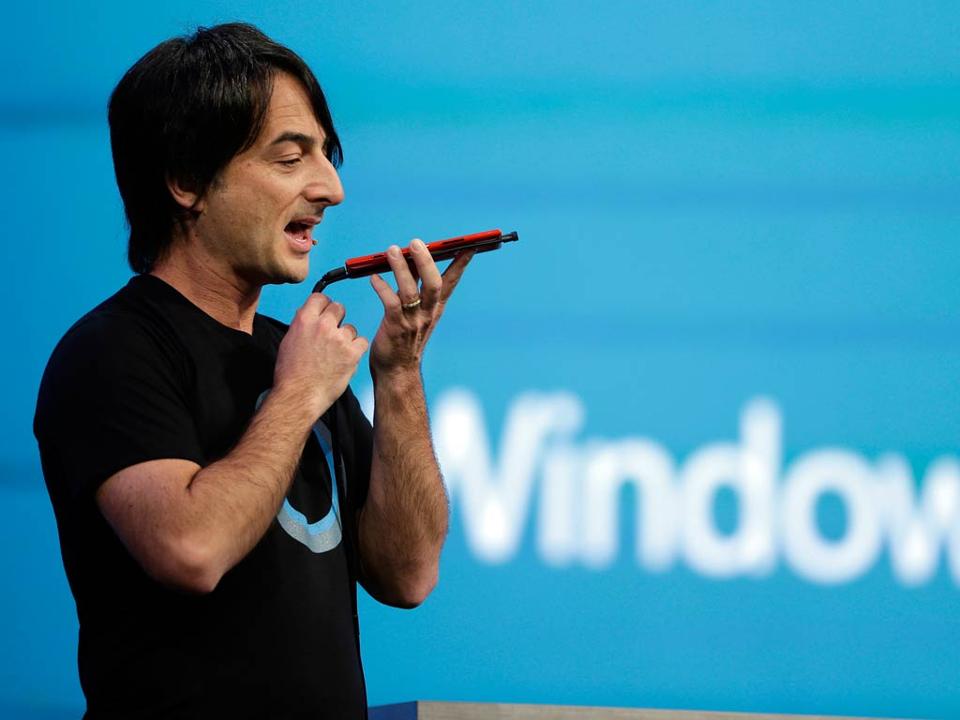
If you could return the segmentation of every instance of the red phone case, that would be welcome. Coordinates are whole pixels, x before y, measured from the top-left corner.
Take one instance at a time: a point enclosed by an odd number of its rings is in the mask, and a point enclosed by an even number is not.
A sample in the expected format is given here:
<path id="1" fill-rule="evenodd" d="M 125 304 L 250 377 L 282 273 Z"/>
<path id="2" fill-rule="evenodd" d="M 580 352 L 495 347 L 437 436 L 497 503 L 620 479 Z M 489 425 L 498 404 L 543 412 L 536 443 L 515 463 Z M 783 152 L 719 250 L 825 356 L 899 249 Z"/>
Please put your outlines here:
<path id="1" fill-rule="evenodd" d="M 431 242 L 426 246 L 435 260 L 444 260 L 454 256 L 461 250 L 466 249 L 479 243 L 491 241 L 501 237 L 502 233 L 498 228 L 474 234 Z M 389 264 L 385 253 L 382 252 L 348 259 L 345 264 L 349 276 L 353 277 L 389 270 Z M 413 262 L 409 249 L 405 248 L 401 251 L 409 264 Z M 492 243 L 487 247 L 478 248 L 478 252 L 496 249 L 500 244 Z"/>

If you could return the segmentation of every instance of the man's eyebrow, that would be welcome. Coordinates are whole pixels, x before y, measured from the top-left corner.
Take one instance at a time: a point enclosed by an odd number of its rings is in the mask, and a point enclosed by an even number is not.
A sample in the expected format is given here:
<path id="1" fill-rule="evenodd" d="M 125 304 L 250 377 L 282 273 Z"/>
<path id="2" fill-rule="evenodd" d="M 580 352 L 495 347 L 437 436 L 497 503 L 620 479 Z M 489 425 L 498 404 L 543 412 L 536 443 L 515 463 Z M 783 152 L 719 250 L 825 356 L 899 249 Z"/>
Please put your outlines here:
<path id="1" fill-rule="evenodd" d="M 282 133 L 273 140 L 269 145 L 272 146 L 286 142 L 293 142 L 309 149 L 315 146 L 318 142 L 318 138 L 298 132 L 287 131 Z"/>

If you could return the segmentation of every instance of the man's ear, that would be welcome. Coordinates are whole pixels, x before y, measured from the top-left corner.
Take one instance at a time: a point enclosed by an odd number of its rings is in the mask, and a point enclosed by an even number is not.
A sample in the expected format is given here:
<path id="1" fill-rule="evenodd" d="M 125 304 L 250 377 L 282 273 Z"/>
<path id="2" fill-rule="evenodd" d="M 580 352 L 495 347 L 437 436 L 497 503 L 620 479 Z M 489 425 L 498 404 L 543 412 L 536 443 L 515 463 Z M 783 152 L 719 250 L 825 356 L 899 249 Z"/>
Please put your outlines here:
<path id="1" fill-rule="evenodd" d="M 204 196 L 193 188 L 192 184 L 167 176 L 166 183 L 169 191 L 175 202 L 184 210 L 194 214 L 199 214 L 204 211 L 205 201 Z"/>

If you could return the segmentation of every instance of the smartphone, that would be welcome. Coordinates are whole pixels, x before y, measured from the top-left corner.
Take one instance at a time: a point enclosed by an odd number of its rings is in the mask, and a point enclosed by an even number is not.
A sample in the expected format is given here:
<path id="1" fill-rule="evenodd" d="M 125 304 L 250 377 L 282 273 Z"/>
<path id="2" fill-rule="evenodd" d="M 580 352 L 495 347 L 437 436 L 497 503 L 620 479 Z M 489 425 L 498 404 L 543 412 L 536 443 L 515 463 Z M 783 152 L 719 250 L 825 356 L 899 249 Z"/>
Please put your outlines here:
<path id="1" fill-rule="evenodd" d="M 473 248 L 479 253 L 498 249 L 506 242 L 519 241 L 517 232 L 503 234 L 498 228 L 478 233 L 435 241 L 425 245 L 436 262 L 455 257 L 459 252 Z M 347 278 L 356 278 L 391 270 L 385 252 L 347 259 L 343 266 L 335 268 L 324 274 L 315 286 L 312 292 L 320 292 L 330 283 Z M 402 252 L 409 265 L 414 267 L 414 261 L 408 248 L 403 248 Z"/>

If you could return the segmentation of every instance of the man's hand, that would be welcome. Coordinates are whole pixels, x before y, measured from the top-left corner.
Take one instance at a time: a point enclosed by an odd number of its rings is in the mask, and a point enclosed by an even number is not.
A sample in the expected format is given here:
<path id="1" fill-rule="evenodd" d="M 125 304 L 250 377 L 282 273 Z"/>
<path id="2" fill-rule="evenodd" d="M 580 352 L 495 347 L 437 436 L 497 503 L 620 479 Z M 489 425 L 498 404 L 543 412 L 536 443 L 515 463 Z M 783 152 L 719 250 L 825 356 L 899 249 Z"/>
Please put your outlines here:
<path id="1" fill-rule="evenodd" d="M 384 307 L 384 317 L 371 345 L 370 368 L 374 377 L 409 371 L 418 372 L 425 346 L 444 310 L 446 304 L 474 253 L 470 251 L 459 254 L 442 275 L 425 245 L 420 239 L 414 239 L 409 246 L 422 287 L 418 288 L 417 279 L 403 257 L 399 247 L 391 246 L 386 254 L 398 286 L 396 293 L 378 274 L 371 277 L 371 282 Z"/>
<path id="2" fill-rule="evenodd" d="M 418 239 L 409 244 L 416 269 L 413 273 L 396 245 L 386 252 L 399 289 L 395 292 L 381 277 L 374 275 L 371 280 L 386 312 L 372 344 L 370 362 L 375 394 L 374 439 L 370 482 L 367 497 L 358 519 L 362 584 L 379 601 L 402 607 L 414 607 L 425 599 L 438 581 L 439 557 L 448 527 L 447 498 L 431 441 L 420 368 L 424 348 L 473 252 L 460 254 L 441 276 L 425 245 Z M 423 283 L 418 291 L 417 275 Z"/>
<path id="3" fill-rule="evenodd" d="M 330 407 L 345 390 L 363 354 L 368 348 L 367 340 L 359 336 L 354 325 L 342 323 L 345 313 L 343 306 L 318 293 L 313 293 L 297 312 L 278 350 L 274 376 L 274 391 L 298 397 L 317 417 Z"/>

